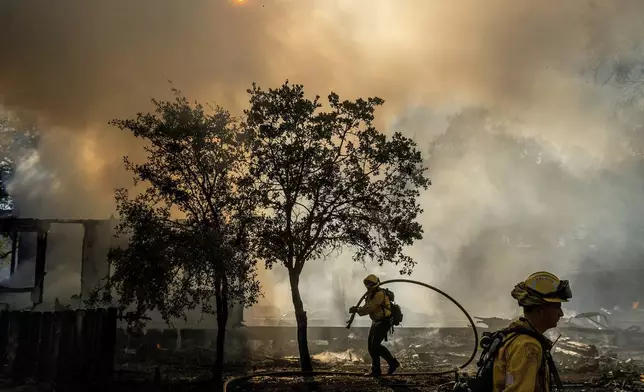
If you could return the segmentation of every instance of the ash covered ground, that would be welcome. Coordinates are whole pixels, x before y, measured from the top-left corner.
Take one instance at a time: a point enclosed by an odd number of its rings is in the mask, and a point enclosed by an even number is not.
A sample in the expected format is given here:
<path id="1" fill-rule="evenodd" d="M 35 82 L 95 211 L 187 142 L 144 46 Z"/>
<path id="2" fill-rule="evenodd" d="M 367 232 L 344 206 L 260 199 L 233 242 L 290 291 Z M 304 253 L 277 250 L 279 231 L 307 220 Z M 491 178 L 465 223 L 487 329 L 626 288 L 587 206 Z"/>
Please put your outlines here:
<path id="1" fill-rule="evenodd" d="M 439 376 L 407 376 L 403 374 L 446 370 L 464 363 L 471 357 L 474 340 L 470 328 L 442 328 L 425 329 L 400 327 L 385 344 L 402 363 L 399 376 L 377 379 L 340 374 L 344 372 L 367 372 L 370 362 L 366 347 L 366 337 L 362 329 L 348 331 L 345 338 L 330 338 L 326 340 L 311 340 L 309 344 L 314 362 L 315 370 L 335 372 L 339 374 L 307 379 L 300 377 L 259 377 L 232 383 L 227 391 L 338 391 L 345 390 L 368 391 L 447 391 L 453 388 L 454 374 Z M 644 335 L 635 325 L 624 329 L 612 326 L 605 318 L 590 313 L 564 321 L 550 336 L 557 340 L 554 350 L 554 355 L 567 390 L 604 391 L 644 391 L 640 376 L 644 371 Z M 146 334 L 135 337 L 122 335 L 121 347 L 118 351 L 116 381 L 122 390 L 141 390 L 145 386 L 154 385 L 161 390 L 201 390 L 210 376 L 209 371 L 214 355 L 215 331 L 197 330 L 185 332 L 149 330 Z M 290 331 L 293 339 L 271 339 L 257 340 L 256 328 L 243 326 L 231 329 L 227 350 L 228 361 L 226 376 L 230 378 L 257 372 L 298 371 L 299 367 L 294 329 L 283 328 L 286 337 Z M 486 319 L 487 323 L 494 329 L 508 321 L 499 319 Z M 470 374 L 476 369 L 473 363 L 461 371 Z M 480 327 L 479 333 L 489 329 Z"/>

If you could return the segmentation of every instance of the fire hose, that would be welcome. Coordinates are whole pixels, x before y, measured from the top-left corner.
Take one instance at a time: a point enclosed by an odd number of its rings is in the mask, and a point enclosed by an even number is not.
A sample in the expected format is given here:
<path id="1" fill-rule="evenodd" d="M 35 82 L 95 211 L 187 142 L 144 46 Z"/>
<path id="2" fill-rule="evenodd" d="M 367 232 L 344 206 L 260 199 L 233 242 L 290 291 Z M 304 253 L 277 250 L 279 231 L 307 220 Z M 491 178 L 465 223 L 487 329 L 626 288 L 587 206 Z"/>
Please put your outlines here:
<path id="1" fill-rule="evenodd" d="M 449 295 L 441 290 L 428 284 L 414 280 L 404 279 L 393 279 L 379 283 L 380 286 L 392 283 L 406 283 L 419 285 L 434 291 L 448 299 L 458 307 L 468 319 L 474 335 L 474 345 L 472 353 L 468 360 L 464 364 L 457 367 L 452 367 L 448 370 L 426 372 L 398 373 L 383 377 L 426 376 L 434 376 L 450 374 L 455 374 L 457 384 L 459 380 L 459 370 L 464 368 L 470 364 L 474 359 L 477 353 L 479 341 L 478 333 L 474 321 L 462 305 Z M 373 378 L 373 376 L 360 372 L 315 371 L 306 372 L 302 371 L 278 371 L 274 372 L 258 372 L 231 378 L 226 381 L 223 386 L 223 392 L 227 392 L 227 388 L 234 383 L 258 377 L 288 377 L 299 376 L 303 377 L 318 376 L 335 376 L 339 375 L 346 376 L 359 376 Z M 367 291 L 359 300 L 355 307 L 359 307 L 371 291 Z M 349 329 L 355 317 L 356 313 L 352 313 L 346 327 Z"/>

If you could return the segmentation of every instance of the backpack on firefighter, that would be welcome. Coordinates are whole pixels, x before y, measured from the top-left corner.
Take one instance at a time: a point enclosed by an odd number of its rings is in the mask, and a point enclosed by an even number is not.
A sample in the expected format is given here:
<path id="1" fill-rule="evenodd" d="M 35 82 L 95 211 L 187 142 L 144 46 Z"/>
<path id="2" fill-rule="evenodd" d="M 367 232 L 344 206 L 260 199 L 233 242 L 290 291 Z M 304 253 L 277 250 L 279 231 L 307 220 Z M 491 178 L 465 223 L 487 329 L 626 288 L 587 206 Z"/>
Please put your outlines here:
<path id="1" fill-rule="evenodd" d="M 391 318 L 392 330 L 393 326 L 397 326 L 401 324 L 403 320 L 403 316 L 402 311 L 400 306 L 394 302 L 395 300 L 395 294 L 390 290 L 385 288 L 381 288 L 384 292 L 384 293 L 389 299 L 390 305 L 391 306 L 387 309 L 391 311 Z M 382 307 L 385 307 L 384 303 Z"/>
<path id="2" fill-rule="evenodd" d="M 501 348 L 522 334 L 528 335 L 536 339 L 542 345 L 543 357 L 539 372 L 540 376 L 545 378 L 545 365 L 547 361 L 551 377 L 551 381 L 558 389 L 563 388 L 554 362 L 551 355 L 548 343 L 542 335 L 530 329 L 523 327 L 505 328 L 495 332 L 484 332 L 480 344 L 482 351 L 477 364 L 478 370 L 475 376 L 468 380 L 466 384 L 454 389 L 455 391 L 480 392 L 493 392 L 493 380 L 494 362 Z"/>

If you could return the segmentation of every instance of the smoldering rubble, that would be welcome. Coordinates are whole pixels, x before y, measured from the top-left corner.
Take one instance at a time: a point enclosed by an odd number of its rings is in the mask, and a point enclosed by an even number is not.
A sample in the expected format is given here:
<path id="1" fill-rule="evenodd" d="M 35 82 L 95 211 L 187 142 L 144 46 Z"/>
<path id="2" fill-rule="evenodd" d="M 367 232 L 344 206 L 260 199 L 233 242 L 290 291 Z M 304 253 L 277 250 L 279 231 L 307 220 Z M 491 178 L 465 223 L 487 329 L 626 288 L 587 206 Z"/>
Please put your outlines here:
<path id="1" fill-rule="evenodd" d="M 622 328 L 611 324 L 610 316 L 603 312 L 591 312 L 562 320 L 558 328 L 547 333 L 554 342 L 553 356 L 565 380 L 595 386 L 609 386 L 615 390 L 638 390 L 644 386 L 640 381 L 640 374 L 644 373 L 644 333 L 638 325 Z M 118 360 L 122 372 L 134 372 L 151 373 L 160 365 L 168 377 L 199 379 L 211 364 L 214 357 L 216 331 L 190 328 L 183 330 L 146 330 L 136 336 L 120 335 Z M 407 327 L 397 327 L 384 344 L 403 363 L 402 372 L 426 372 L 449 369 L 464 364 L 472 356 L 474 347 L 473 330 L 467 327 L 439 328 Z M 277 325 L 267 326 L 241 324 L 230 330 L 226 350 L 230 358 L 230 372 L 291 370 L 299 368 L 294 328 L 287 318 Z M 366 342 L 368 327 L 354 327 L 349 330 L 343 327 L 321 327 L 309 326 L 309 333 L 311 354 L 317 368 L 341 371 L 358 371 L 368 368 L 370 361 Z M 479 334 L 509 324 L 511 320 L 477 317 L 477 330 Z M 476 369 L 474 360 L 463 370 L 471 375 Z"/>

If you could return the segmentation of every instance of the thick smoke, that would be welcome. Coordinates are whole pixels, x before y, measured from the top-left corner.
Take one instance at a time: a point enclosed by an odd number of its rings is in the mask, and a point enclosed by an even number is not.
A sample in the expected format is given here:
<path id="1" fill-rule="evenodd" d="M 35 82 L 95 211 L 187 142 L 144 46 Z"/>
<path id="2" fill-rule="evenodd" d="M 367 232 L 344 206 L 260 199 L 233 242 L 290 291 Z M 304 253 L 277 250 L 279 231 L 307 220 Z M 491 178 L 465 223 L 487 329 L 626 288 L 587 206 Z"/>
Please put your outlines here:
<path id="1" fill-rule="evenodd" d="M 68 0 L 61 2 L 11 0 L 0 3 L 0 102 L 8 109 L 38 120 L 46 131 L 36 156 L 24 159 L 13 188 L 22 215 L 105 218 L 114 210 L 112 188 L 129 184 L 129 176 L 122 171 L 121 156 L 140 151 L 133 138 L 105 125 L 108 120 L 148 109 L 148 97 L 167 97 L 169 79 L 190 98 L 218 102 L 238 114 L 245 104 L 245 90 L 253 80 L 268 88 L 289 79 L 304 84 L 310 94 L 324 94 L 332 89 L 344 97 L 378 95 L 388 100 L 379 118 L 383 128 L 400 130 L 413 137 L 427 153 L 434 184 L 423 197 L 426 239 L 410 251 L 420 260 L 414 278 L 444 286 L 471 308 L 487 313 L 509 313 L 514 307 L 507 294 L 514 283 L 534 269 L 549 268 L 562 275 L 581 267 L 589 252 L 579 247 L 561 252 L 553 250 L 544 233 L 555 231 L 570 232 L 583 223 L 590 234 L 602 231 L 603 237 L 594 245 L 617 247 L 614 239 L 623 236 L 636 214 L 616 201 L 642 189 L 598 181 L 587 186 L 582 179 L 602 170 L 613 173 L 631 150 L 623 141 L 625 121 L 640 113 L 636 110 L 623 111 L 621 119 L 614 110 L 628 92 L 618 83 L 619 65 L 639 63 L 643 5 L 640 1 L 512 1 L 373 0 L 367 3 L 345 0 L 249 0 L 242 5 L 222 0 L 197 0 L 189 2 L 157 0 L 94 2 Z M 563 181 L 549 182 L 548 178 L 513 174 L 519 156 L 520 144 L 480 135 L 486 127 L 506 135 L 527 137 L 543 155 L 537 159 L 555 162 Z M 306 270 L 302 287 L 317 287 L 304 295 L 311 308 L 315 299 L 332 298 L 332 277 L 323 280 L 312 265 Z M 527 257 L 525 252 L 507 252 L 497 241 L 501 231 L 509 229 L 544 248 Z M 351 269 L 355 279 L 347 293 L 352 300 L 360 293 L 362 276 L 368 272 L 360 266 L 347 267 L 348 254 L 325 264 L 326 271 Z M 433 140 L 449 128 L 451 132 L 480 141 L 459 149 L 437 152 Z M 290 309 L 290 295 L 285 285 L 277 285 L 270 295 L 281 309 Z M 402 302 L 420 292 L 400 288 Z M 465 110 L 458 125 L 446 117 Z M 437 302 L 429 296 L 424 314 L 433 310 Z M 474 114 L 467 107 L 484 107 L 490 112 Z M 396 268 L 384 268 L 381 272 L 392 274 Z"/>

